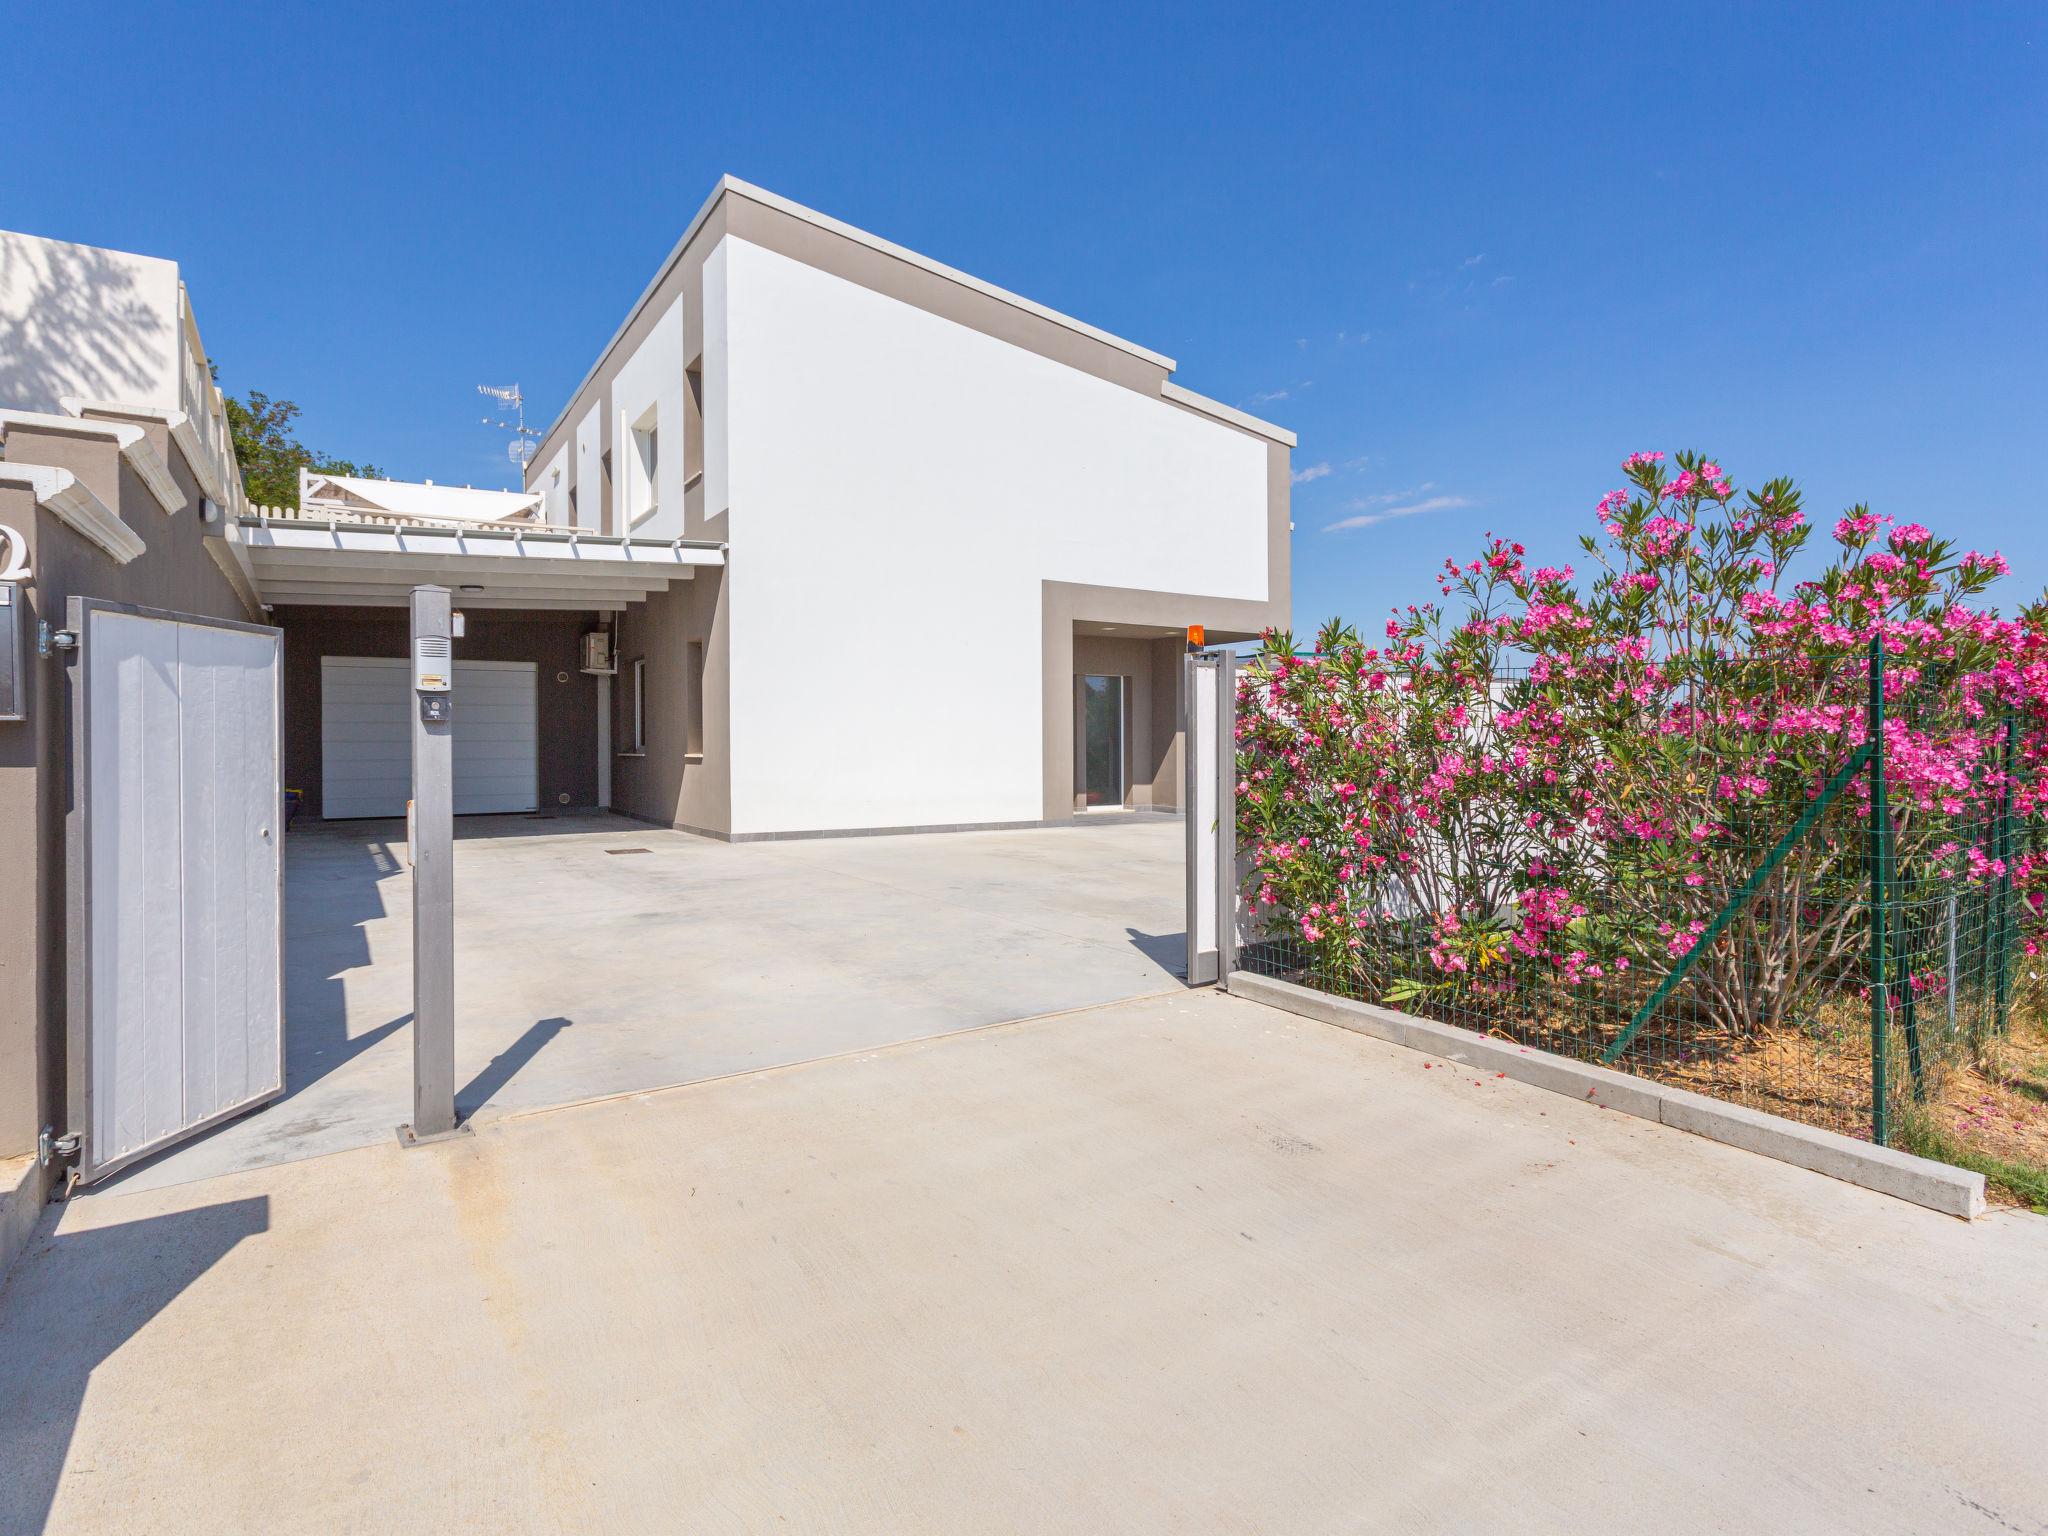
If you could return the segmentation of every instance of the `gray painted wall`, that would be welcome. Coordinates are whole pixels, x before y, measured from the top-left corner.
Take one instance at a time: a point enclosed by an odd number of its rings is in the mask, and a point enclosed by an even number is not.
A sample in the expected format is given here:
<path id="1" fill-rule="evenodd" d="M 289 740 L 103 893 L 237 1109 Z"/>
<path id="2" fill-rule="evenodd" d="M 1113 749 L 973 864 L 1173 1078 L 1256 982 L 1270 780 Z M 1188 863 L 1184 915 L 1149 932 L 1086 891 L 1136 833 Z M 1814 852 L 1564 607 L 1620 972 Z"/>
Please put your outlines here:
<path id="1" fill-rule="evenodd" d="M 0 1158 L 32 1151 L 42 1125 L 62 1126 L 65 987 L 65 828 L 69 748 L 64 661 L 34 659 L 27 661 L 30 720 L 0 724 L 0 867 L 7 892 L 4 922 L 0 922 Z M 153 423 L 144 428 L 189 501 L 185 510 L 167 515 L 109 440 L 14 427 L 5 439 L 7 459 L 69 469 L 146 542 L 146 552 L 123 567 L 57 518 L 38 510 L 27 490 L 0 490 L 0 520 L 25 535 L 34 576 L 23 621 L 30 636 L 39 617 L 61 628 L 72 595 L 140 604 L 211 617 L 262 621 L 246 609 L 205 545 L 197 481 L 164 427 Z"/>
<path id="2" fill-rule="evenodd" d="M 635 659 L 646 659 L 647 748 L 643 756 L 618 755 L 612 769 L 612 807 L 619 812 L 663 825 L 724 835 L 732 829 L 728 709 L 729 654 L 726 612 L 727 570 L 701 569 L 692 581 L 680 582 L 619 614 L 616 637 L 619 672 L 613 692 L 615 712 L 612 740 L 616 749 L 630 743 L 631 665 Z M 702 752 L 694 755 L 687 752 L 686 729 L 690 712 L 686 658 L 692 641 L 703 643 L 705 662 L 702 684 Z"/>

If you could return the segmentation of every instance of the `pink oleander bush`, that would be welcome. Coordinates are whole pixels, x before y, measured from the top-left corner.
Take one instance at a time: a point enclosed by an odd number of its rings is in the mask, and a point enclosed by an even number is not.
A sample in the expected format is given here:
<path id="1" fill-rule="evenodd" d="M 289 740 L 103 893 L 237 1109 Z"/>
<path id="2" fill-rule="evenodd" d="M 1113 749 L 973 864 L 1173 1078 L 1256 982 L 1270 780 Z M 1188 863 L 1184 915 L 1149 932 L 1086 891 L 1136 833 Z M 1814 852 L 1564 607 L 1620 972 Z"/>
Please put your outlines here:
<path id="1" fill-rule="evenodd" d="M 1444 562 L 1436 598 L 1390 618 L 1378 644 L 1333 621 L 1305 655 L 1281 632 L 1242 670 L 1238 702 L 1239 822 L 1258 934 L 1282 938 L 1318 983 L 1414 1006 L 1441 994 L 1520 1017 L 1569 1014 L 1610 1038 L 1866 737 L 1867 641 L 1876 635 L 1885 651 L 1885 758 L 1897 873 L 1912 891 L 1980 895 L 2010 871 L 2018 942 L 2031 954 L 2039 939 L 2048 869 L 2028 851 L 2048 808 L 2048 612 L 2039 603 L 2010 619 L 1979 603 L 2006 563 L 1856 506 L 1834 524 L 1827 563 L 1806 581 L 1784 576 L 1813 534 L 1789 479 L 1738 492 L 1720 466 L 1696 454 L 1634 453 L 1622 465 L 1627 484 L 1600 499 L 1583 569 L 1528 565 L 1522 545 L 1492 536 L 1474 559 Z M 1821 992 L 1860 989 L 1867 981 L 1870 790 L 1859 776 L 1685 979 L 1686 1007 L 1731 1039 L 1770 1029 Z M 1917 995 L 1947 987 L 1948 967 L 1902 936 Z M 2006 861 L 1990 830 L 2008 794 L 2015 835 Z"/>

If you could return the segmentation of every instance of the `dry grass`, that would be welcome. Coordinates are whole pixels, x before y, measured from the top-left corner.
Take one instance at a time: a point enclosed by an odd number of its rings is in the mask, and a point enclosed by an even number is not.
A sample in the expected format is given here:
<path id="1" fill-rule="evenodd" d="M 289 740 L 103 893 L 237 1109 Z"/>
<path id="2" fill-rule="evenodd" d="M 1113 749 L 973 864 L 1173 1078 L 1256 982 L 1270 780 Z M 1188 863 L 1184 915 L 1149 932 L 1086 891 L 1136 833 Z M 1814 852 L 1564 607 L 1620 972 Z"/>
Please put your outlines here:
<path id="1" fill-rule="evenodd" d="M 1892 1070 L 1897 1080 L 1895 1145 L 1985 1173 L 1993 1202 L 2048 1210 L 2048 1013 L 2032 1006 L 2014 1009 L 2010 1036 L 1990 1043 L 1979 1060 L 1957 1059 L 1942 1063 L 1930 1044 L 1924 1101 L 1915 1102 L 1903 1049 L 1895 1049 Z M 1871 1135 L 1871 1076 L 1868 1031 L 1847 1015 L 1833 1024 L 1785 1029 L 1687 1061 L 1631 1064 L 1649 1077 L 1865 1139 Z"/>
<path id="2" fill-rule="evenodd" d="M 1989 1047 L 1980 1063 L 1955 1071 L 1925 1116 L 1907 1126 L 1907 1148 L 1983 1172 L 1994 1201 L 2027 1206 L 2048 1215 L 2048 1017 L 2031 1007 L 2022 1018 L 2016 1010 L 2010 1037 Z"/>

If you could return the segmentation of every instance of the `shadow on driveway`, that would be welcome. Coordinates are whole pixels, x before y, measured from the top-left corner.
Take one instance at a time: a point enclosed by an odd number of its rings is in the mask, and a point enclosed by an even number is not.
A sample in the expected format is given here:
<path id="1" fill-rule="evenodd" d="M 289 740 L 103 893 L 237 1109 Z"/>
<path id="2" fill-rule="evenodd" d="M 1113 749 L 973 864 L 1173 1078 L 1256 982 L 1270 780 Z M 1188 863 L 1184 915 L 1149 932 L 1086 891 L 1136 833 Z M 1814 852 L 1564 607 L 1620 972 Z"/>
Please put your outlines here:
<path id="1" fill-rule="evenodd" d="M 0 1532 L 39 1532 L 47 1521 L 89 1381 L 96 1368 L 246 1238 L 269 1229 L 269 1197 L 257 1196 L 47 1238 L 21 1258 L 3 1293 L 9 1312 L 0 1331 Z M 220 1390 L 236 1390 L 235 1382 L 220 1382 Z"/>
<path id="2" fill-rule="evenodd" d="M 456 1094 L 456 1106 L 459 1118 L 467 1120 L 492 1099 L 522 1067 L 563 1030 L 571 1027 L 572 1020 L 562 1017 L 551 1017 L 534 1023 L 504 1051 L 493 1057 L 483 1070 Z"/>
<path id="3" fill-rule="evenodd" d="M 1187 972 L 1187 936 L 1185 931 L 1166 934 L 1154 934 L 1127 927 L 1125 933 L 1132 947 L 1151 961 L 1175 976 L 1185 980 Z"/>

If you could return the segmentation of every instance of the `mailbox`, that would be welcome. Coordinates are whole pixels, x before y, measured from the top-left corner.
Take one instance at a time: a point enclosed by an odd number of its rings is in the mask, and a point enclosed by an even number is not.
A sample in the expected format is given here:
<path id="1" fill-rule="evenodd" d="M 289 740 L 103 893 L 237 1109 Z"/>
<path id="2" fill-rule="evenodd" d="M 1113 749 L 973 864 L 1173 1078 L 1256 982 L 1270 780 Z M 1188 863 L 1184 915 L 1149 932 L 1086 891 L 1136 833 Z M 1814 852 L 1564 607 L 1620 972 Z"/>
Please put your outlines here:
<path id="1" fill-rule="evenodd" d="M 24 654 L 26 650 L 26 605 L 21 584 L 11 581 L 0 581 L 0 722 L 25 720 L 27 704 Z"/>

